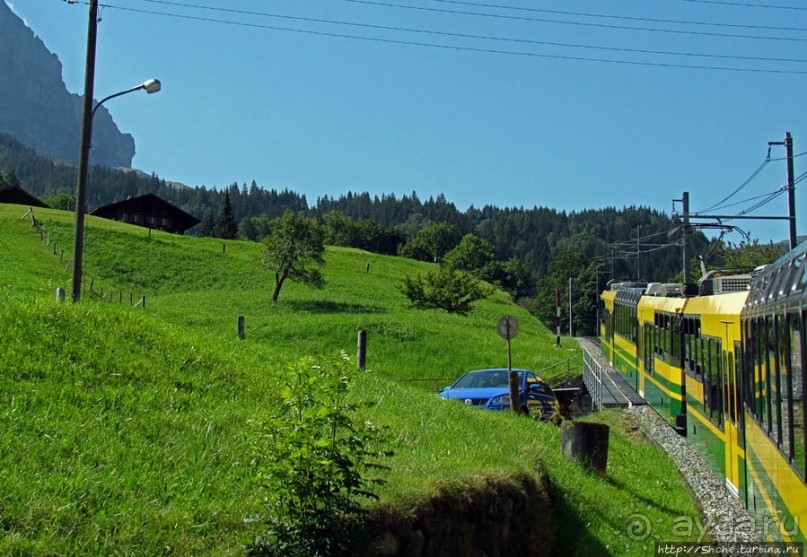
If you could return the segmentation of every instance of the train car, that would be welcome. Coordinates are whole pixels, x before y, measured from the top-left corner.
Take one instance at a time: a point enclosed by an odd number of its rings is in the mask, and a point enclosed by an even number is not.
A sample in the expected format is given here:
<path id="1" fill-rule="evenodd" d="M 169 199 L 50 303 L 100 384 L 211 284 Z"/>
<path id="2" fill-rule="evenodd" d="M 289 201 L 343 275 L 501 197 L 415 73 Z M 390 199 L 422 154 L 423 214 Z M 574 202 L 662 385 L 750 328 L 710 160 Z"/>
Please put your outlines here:
<path id="1" fill-rule="evenodd" d="M 637 306 L 637 317 L 640 334 L 637 348 L 639 385 L 638 392 L 671 426 L 683 433 L 686 427 L 686 401 L 684 376 L 680 351 L 680 332 L 681 315 L 686 303 L 680 285 L 651 284 Z"/>
<path id="2" fill-rule="evenodd" d="M 601 344 L 612 367 L 616 369 L 635 390 L 639 391 L 639 375 L 638 346 L 639 332 L 637 319 L 638 303 L 646 288 L 633 283 L 621 283 L 612 285 L 611 290 L 603 293 L 604 314 L 607 320 L 604 327 L 605 337 L 601 339 Z"/>
<path id="3" fill-rule="evenodd" d="M 653 290 L 653 284 L 643 289 L 632 283 L 602 293 L 601 343 L 604 355 L 646 401 L 693 445 L 755 517 L 757 529 L 765 539 L 804 542 L 807 523 L 807 461 L 803 387 L 807 372 L 807 266 L 807 242 L 771 266 L 754 274 L 725 273 L 704 277 L 697 296 L 683 296 L 683 292 Z"/>
<path id="4" fill-rule="evenodd" d="M 807 241 L 753 278 L 750 293 L 742 313 L 742 332 L 743 352 L 741 362 L 740 392 L 744 430 L 745 460 L 748 479 L 741 494 L 748 509 L 754 513 L 758 527 L 768 539 L 801 542 L 807 541 L 807 457 L 807 424 L 805 420 L 803 391 L 807 373 Z"/>
<path id="5" fill-rule="evenodd" d="M 685 377 L 686 419 L 688 440 L 725 482 L 726 486 L 738 497 L 745 482 L 742 426 L 738 411 L 737 357 L 741 350 L 741 312 L 748 296 L 748 289 L 688 298 L 681 316 L 681 352 Z M 746 274 L 742 279 L 746 289 L 751 277 Z"/>
<path id="6" fill-rule="evenodd" d="M 606 290 L 601 293 L 600 299 L 599 324 L 599 330 L 600 348 L 603 355 L 612 367 L 613 365 L 614 322 L 613 318 L 615 303 L 616 290 Z"/>

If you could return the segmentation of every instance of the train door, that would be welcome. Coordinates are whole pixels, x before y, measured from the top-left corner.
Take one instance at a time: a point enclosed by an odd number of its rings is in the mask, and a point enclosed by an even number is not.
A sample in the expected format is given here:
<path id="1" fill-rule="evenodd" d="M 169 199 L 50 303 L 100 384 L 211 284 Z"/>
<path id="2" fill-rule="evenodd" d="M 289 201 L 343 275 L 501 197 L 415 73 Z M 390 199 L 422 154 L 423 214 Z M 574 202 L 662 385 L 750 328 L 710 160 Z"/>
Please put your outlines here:
<path id="1" fill-rule="evenodd" d="M 656 349 L 656 341 L 654 337 L 654 332 L 655 328 L 653 324 L 645 321 L 643 329 L 642 350 L 640 357 L 643 361 L 644 374 L 645 373 L 653 377 L 654 373 L 654 361 Z M 644 397 L 644 385 L 645 379 L 642 375 L 641 384 L 642 389 L 639 393 Z"/>
<path id="2" fill-rule="evenodd" d="M 738 384 L 737 377 L 736 355 L 740 349 L 738 341 L 734 339 L 734 333 L 729 322 L 724 322 L 726 326 L 726 336 L 721 357 L 722 371 L 722 402 L 724 406 L 726 485 L 729 490 L 739 497 L 740 479 L 742 467 L 740 440 L 741 434 L 737 403 L 738 398 L 737 393 Z"/>
<path id="3" fill-rule="evenodd" d="M 641 333 L 637 306 L 635 304 L 632 309 L 632 330 L 631 332 L 635 350 L 633 361 L 633 368 L 632 372 L 633 376 L 633 389 L 638 393 L 643 394 L 639 381 L 641 366 Z"/>
<path id="4" fill-rule="evenodd" d="M 744 492 L 743 501 L 747 506 L 746 489 L 745 442 L 745 432 L 743 408 L 743 370 L 745 353 L 743 351 L 743 346 L 741 340 L 735 340 L 734 345 L 734 366 L 731 373 L 734 383 L 733 397 L 731 400 L 730 419 L 736 431 L 735 443 L 732 453 L 736 452 L 737 456 L 735 459 L 737 480 L 736 486 Z"/>

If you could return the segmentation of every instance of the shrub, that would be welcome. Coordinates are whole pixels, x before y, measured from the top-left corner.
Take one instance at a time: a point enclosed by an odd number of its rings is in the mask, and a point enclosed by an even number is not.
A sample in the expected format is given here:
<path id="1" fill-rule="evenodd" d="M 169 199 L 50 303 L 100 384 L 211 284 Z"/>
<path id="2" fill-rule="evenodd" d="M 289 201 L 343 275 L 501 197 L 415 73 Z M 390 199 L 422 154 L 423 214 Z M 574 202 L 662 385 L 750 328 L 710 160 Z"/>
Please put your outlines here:
<path id="1" fill-rule="evenodd" d="M 253 446 L 260 484 L 265 494 L 267 532 L 248 548 L 250 554 L 317 557 L 348 555 L 348 542 L 352 528 L 366 513 L 362 505 L 363 500 L 377 499 L 373 489 L 385 481 L 368 473 L 387 468 L 376 461 L 393 453 L 384 449 L 384 431 L 356 418 L 355 413 L 362 405 L 347 402 L 351 381 L 361 372 L 351 366 L 349 358 L 343 353 L 326 365 L 319 365 L 311 358 L 304 358 L 293 364 L 278 386 L 280 398 L 267 419 L 251 422 L 256 434 Z"/>
<path id="2" fill-rule="evenodd" d="M 457 271 L 452 265 L 442 265 L 437 273 L 427 273 L 425 277 L 418 275 L 414 278 L 406 277 L 399 289 L 409 299 L 411 306 L 422 309 L 441 309 L 451 313 L 464 315 L 470 312 L 473 302 L 485 298 L 491 294 L 491 289 L 470 274 Z"/>

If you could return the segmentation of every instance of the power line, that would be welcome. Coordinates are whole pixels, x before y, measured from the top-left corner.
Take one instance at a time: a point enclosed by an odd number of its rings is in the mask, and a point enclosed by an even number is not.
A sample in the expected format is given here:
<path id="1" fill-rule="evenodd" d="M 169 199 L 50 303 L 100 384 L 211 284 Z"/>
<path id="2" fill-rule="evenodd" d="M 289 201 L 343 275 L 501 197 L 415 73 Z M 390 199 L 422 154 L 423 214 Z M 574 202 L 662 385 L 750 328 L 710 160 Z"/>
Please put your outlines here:
<path id="1" fill-rule="evenodd" d="M 692 217 L 697 217 L 708 210 L 726 209 L 727 208 L 733 207 L 762 199 L 767 198 L 782 191 L 779 187 L 778 189 L 758 196 L 756 196 L 739 201 L 730 204 L 722 205 L 716 205 L 708 209 L 706 209 L 690 215 Z"/>
<path id="2" fill-rule="evenodd" d="M 761 200 L 753 205 L 737 213 L 733 216 L 724 218 L 725 221 L 730 221 L 734 218 L 744 217 L 746 215 L 753 212 L 769 203 L 778 197 L 787 192 L 789 188 L 789 184 L 784 184 L 772 192 L 732 204 L 723 207 L 728 207 L 741 204 L 750 201 Z M 807 178 L 807 172 L 805 172 L 794 179 L 794 185 L 799 183 Z M 702 211 L 698 213 L 689 216 L 693 217 L 709 218 L 701 215 Z"/>
<path id="3" fill-rule="evenodd" d="M 686 2 L 709 4 L 740 7 L 761 8 L 769 9 L 790 10 L 803 10 L 807 11 L 807 8 L 803 7 L 785 6 L 762 4 L 757 4 L 740 2 L 736 2 L 713 0 L 682 0 Z"/>
<path id="4" fill-rule="evenodd" d="M 544 13 L 598 18 L 660 23 L 721 27 L 789 31 L 807 31 L 807 28 L 770 26 L 760 25 L 738 24 L 694 21 L 690 20 L 673 20 L 604 14 L 531 8 L 479 2 L 473 2 L 458 0 L 433 0 L 436 2 L 450 4 L 474 6 L 490 8 L 514 10 L 528 12 Z"/>
<path id="5" fill-rule="evenodd" d="M 807 42 L 807 38 L 743 35 L 702 31 L 683 30 L 613 25 L 609 24 L 586 22 L 579 22 L 497 14 L 474 12 L 459 10 L 453 10 L 396 4 L 371 0 L 342 0 L 351 3 L 391 8 L 451 14 L 465 15 L 510 20 L 546 23 L 625 30 L 705 36 L 759 40 L 788 41 Z"/>
<path id="6" fill-rule="evenodd" d="M 762 200 L 758 202 L 754 205 L 750 207 L 739 212 L 736 216 L 743 216 L 748 214 L 766 205 L 787 191 L 786 187 L 770 194 L 767 198 Z"/>
<path id="7" fill-rule="evenodd" d="M 709 54 L 639 49 L 543 41 L 450 32 L 352 22 L 296 16 L 283 15 L 279 14 L 217 7 L 203 6 L 194 4 L 164 0 L 142 0 L 150 3 L 180 7 L 244 15 L 282 19 L 371 29 L 472 39 L 508 42 L 546 46 L 622 52 L 687 57 L 693 57 L 758 61 L 797 63 L 807 63 L 807 59 L 778 58 L 751 56 Z"/>
<path id="8" fill-rule="evenodd" d="M 748 185 L 769 163 L 769 159 L 767 157 L 752 174 L 739 186 L 731 193 L 723 199 L 715 204 L 699 212 L 701 213 L 707 212 L 717 208 L 730 199 Z M 694 213 L 695 217 L 698 213 Z"/>
<path id="9" fill-rule="evenodd" d="M 605 63 L 621 65 L 651 67 L 752 73 L 802 75 L 807 75 L 807 71 L 791 70 L 781 70 L 766 68 L 747 68 L 720 66 L 697 65 L 610 59 L 519 51 L 484 48 L 375 37 L 367 37 L 333 32 L 275 26 L 227 20 L 133 8 L 106 4 L 101 7 L 137 13 L 205 22 L 268 30 L 371 42 L 478 53 L 585 62 Z"/>
<path id="10" fill-rule="evenodd" d="M 783 157 L 779 158 L 776 158 L 770 159 L 771 162 L 788 160 L 788 157 Z M 802 156 L 807 155 L 807 152 L 803 152 L 792 156 L 794 159 Z"/>

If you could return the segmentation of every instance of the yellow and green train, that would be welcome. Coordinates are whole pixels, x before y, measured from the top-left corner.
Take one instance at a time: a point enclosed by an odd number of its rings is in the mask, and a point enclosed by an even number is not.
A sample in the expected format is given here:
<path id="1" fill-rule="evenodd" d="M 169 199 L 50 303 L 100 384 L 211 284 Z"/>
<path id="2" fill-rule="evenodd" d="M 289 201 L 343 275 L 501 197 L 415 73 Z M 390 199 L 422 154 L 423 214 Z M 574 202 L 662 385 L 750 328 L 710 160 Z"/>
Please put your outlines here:
<path id="1" fill-rule="evenodd" d="M 603 353 L 629 384 L 696 449 L 750 511 L 762 536 L 768 540 L 803 542 L 807 540 L 807 425 L 805 421 L 803 389 L 807 373 L 807 241 L 770 266 L 744 275 L 715 273 L 702 279 L 698 293 L 689 296 L 680 285 L 644 285 L 621 283 L 602 293 L 600 336 Z"/>

